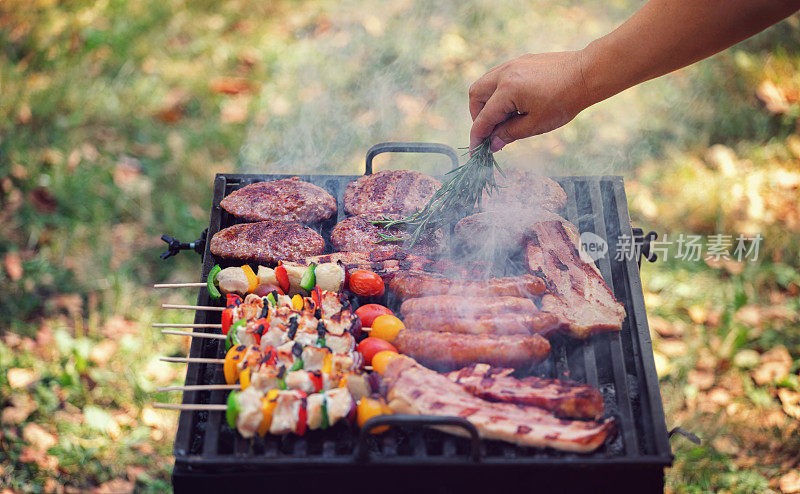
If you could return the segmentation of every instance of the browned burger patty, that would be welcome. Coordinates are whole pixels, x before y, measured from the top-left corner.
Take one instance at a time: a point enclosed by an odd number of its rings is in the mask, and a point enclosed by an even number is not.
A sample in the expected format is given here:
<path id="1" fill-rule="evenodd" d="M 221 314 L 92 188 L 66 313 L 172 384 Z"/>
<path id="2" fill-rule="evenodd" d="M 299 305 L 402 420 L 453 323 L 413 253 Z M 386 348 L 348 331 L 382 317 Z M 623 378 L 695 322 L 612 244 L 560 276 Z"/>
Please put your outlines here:
<path id="1" fill-rule="evenodd" d="M 396 213 L 406 215 L 423 208 L 438 188 L 442 185 L 440 181 L 432 177 L 415 171 L 403 170 L 396 171 L 381 171 L 371 175 L 365 175 L 347 185 L 344 195 L 344 201 L 345 211 L 352 215 L 367 213 Z"/>
<path id="2" fill-rule="evenodd" d="M 436 257 L 445 248 L 444 235 L 440 229 L 422 237 L 412 248 L 405 248 L 402 242 L 382 242 L 381 234 L 396 236 L 400 238 L 407 238 L 404 228 L 394 228 L 388 229 L 372 224 L 370 220 L 379 219 L 383 216 L 393 219 L 399 219 L 402 215 L 392 214 L 366 214 L 347 218 L 338 223 L 331 232 L 331 241 L 336 251 L 365 252 L 377 251 L 394 252 L 406 251 L 420 256 Z"/>
<path id="3" fill-rule="evenodd" d="M 543 360 L 549 355 L 550 343 L 540 335 L 512 335 L 504 336 L 464 334 L 446 332 L 420 331 L 412 329 L 407 329 L 400 332 L 393 342 L 398 351 L 415 359 L 424 365 L 439 369 L 455 369 L 478 363 L 485 363 L 499 367 L 525 368 Z"/>
<path id="4" fill-rule="evenodd" d="M 529 274 L 512 277 L 494 278 L 473 281 L 455 280 L 419 271 L 398 272 L 389 283 L 389 289 L 402 299 L 428 296 L 437 294 L 458 295 L 477 297 L 492 296 L 500 296 L 527 297 L 540 295 L 546 291 L 545 283 L 541 278 Z"/>
<path id="5" fill-rule="evenodd" d="M 337 212 L 336 201 L 327 191 L 315 185 L 301 180 L 297 177 L 285 179 L 255 183 L 241 188 L 232 192 L 221 201 L 220 206 L 233 215 L 250 221 L 278 220 L 305 223 L 312 223 L 321 221 L 329 218 Z"/>
<path id="6" fill-rule="evenodd" d="M 564 190 L 558 183 L 549 178 L 527 170 L 510 168 L 504 170 L 505 178 L 499 172 L 495 174 L 496 183 L 501 188 L 491 194 L 484 193 L 482 200 L 483 211 L 503 211 L 511 207 L 518 209 L 543 209 L 554 212 L 560 211 L 566 203 L 567 198 Z"/>
<path id="7" fill-rule="evenodd" d="M 223 258 L 252 261 L 268 264 L 273 264 L 279 261 L 298 261 L 309 256 L 319 255 L 324 252 L 324 240 L 317 232 L 298 223 L 282 221 L 262 221 L 262 222 L 239 224 L 223 229 L 212 237 L 210 247 L 212 253 Z"/>

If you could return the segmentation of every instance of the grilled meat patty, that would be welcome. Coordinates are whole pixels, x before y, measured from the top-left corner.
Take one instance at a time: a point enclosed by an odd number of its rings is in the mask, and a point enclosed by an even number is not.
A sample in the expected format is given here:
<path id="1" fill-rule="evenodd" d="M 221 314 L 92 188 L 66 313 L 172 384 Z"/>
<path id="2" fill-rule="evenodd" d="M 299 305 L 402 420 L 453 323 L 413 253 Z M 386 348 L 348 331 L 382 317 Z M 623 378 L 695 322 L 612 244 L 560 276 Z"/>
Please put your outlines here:
<path id="1" fill-rule="evenodd" d="M 337 213 L 336 200 L 325 190 L 313 184 L 300 180 L 297 176 L 285 179 L 253 183 L 232 192 L 221 201 L 220 206 L 233 215 L 250 221 L 278 220 L 305 223 L 313 223 L 327 219 Z"/>
<path id="2" fill-rule="evenodd" d="M 398 170 L 394 171 L 382 171 L 369 175 L 365 175 L 347 185 L 344 195 L 344 201 L 345 211 L 352 215 L 368 213 L 396 213 L 406 215 L 423 208 L 438 188 L 442 185 L 439 180 L 419 172 L 407 170 Z"/>
<path id="3" fill-rule="evenodd" d="M 462 417 L 474 424 L 483 438 L 500 440 L 523 446 L 545 447 L 574 452 L 590 452 L 601 446 L 607 438 L 615 433 L 615 422 L 611 418 L 600 421 L 584 421 L 559 419 L 549 412 L 539 408 L 506 403 L 492 403 L 472 395 L 462 387 L 440 374 L 425 368 L 408 358 L 400 357 L 389 362 L 383 381 L 388 390 L 387 396 L 390 408 L 398 413 Z M 465 430 L 455 427 L 439 427 L 439 429 L 452 434 L 465 435 Z"/>
<path id="4" fill-rule="evenodd" d="M 508 251 L 519 250 L 528 231 L 537 223 L 548 220 L 567 221 L 558 215 L 543 209 L 529 209 L 509 208 L 509 210 L 480 212 L 463 218 L 457 222 L 454 228 L 454 238 L 460 243 L 472 251 L 484 251 L 489 254 L 495 252 L 507 253 Z M 487 258 L 491 256 L 481 256 Z"/>
<path id="5" fill-rule="evenodd" d="M 290 261 L 301 260 L 309 256 L 319 255 L 324 252 L 324 239 L 315 231 L 296 222 L 278 221 L 263 221 L 259 222 L 239 224 L 223 229 L 212 237 L 210 247 L 212 253 L 223 258 L 272 264 L 282 261 Z"/>
<path id="6" fill-rule="evenodd" d="M 527 297 L 541 295 L 545 290 L 545 284 L 541 278 L 529 274 L 512 277 L 492 278 L 481 280 L 469 281 L 449 279 L 439 275 L 417 271 L 407 271 L 395 275 L 389 283 L 389 289 L 403 299 L 420 297 L 439 294 L 470 296 L 474 297 L 499 296 Z"/>
<path id="7" fill-rule="evenodd" d="M 598 420 L 604 412 L 603 396 L 597 389 L 587 384 L 531 376 L 520 379 L 509 376 L 515 369 L 494 368 L 486 364 L 477 364 L 449 373 L 447 377 L 474 395 L 487 400 L 534 406 L 550 411 L 559 417 Z"/>
<path id="8" fill-rule="evenodd" d="M 528 170 L 509 168 L 504 170 L 505 177 L 497 171 L 495 175 L 496 182 L 500 188 L 491 194 L 485 193 L 482 198 L 482 206 L 484 211 L 506 211 L 510 209 L 542 209 L 558 213 L 566 205 L 567 196 L 562 187 L 556 182 L 549 178 Z"/>
<path id="9" fill-rule="evenodd" d="M 585 338 L 595 333 L 621 330 L 622 323 L 626 315 L 625 309 L 615 298 L 595 264 L 589 259 L 582 258 L 580 251 L 580 241 L 575 226 L 559 221 L 544 221 L 533 226 L 525 245 L 526 260 L 530 271 L 546 280 L 547 293 L 542 296 L 541 305 L 543 311 L 550 312 L 558 318 L 560 329 L 572 336 L 579 338 Z"/>
<path id="10" fill-rule="evenodd" d="M 427 366 L 439 369 L 455 369 L 476 363 L 485 363 L 500 367 L 515 367 L 526 368 L 545 359 L 550 352 L 550 343 L 540 335 L 505 335 L 500 337 L 486 334 L 471 334 L 417 330 L 410 328 L 400 332 L 392 343 L 399 352 L 410 356 Z"/>
<path id="11" fill-rule="evenodd" d="M 403 227 L 388 229 L 374 225 L 370 221 L 386 217 L 390 219 L 399 219 L 403 215 L 395 214 L 377 214 L 371 213 L 347 218 L 338 223 L 331 232 L 331 241 L 336 251 L 364 252 L 378 251 L 393 252 L 405 251 L 422 256 L 433 257 L 439 255 L 446 246 L 443 232 L 439 230 L 426 234 L 412 248 L 406 248 L 403 242 L 390 242 L 382 241 L 381 234 L 396 236 L 400 238 L 409 238 Z"/>

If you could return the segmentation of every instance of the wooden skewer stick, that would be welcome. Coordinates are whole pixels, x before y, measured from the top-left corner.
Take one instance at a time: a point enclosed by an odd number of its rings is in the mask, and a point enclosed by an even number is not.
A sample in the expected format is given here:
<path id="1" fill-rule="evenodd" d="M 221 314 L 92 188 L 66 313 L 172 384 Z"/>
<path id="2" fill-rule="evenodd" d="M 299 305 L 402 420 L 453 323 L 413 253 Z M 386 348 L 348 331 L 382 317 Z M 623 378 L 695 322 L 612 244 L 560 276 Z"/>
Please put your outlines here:
<path id="1" fill-rule="evenodd" d="M 225 307 L 209 306 L 182 305 L 176 304 L 162 304 L 162 308 L 167 309 L 180 309 L 201 310 L 216 311 L 221 312 L 225 310 Z"/>
<path id="2" fill-rule="evenodd" d="M 151 327 L 162 328 L 202 328 L 221 329 L 221 324 L 205 323 L 153 323 Z"/>
<path id="3" fill-rule="evenodd" d="M 207 285 L 206 283 L 198 282 L 192 282 L 188 283 L 173 283 L 153 284 L 153 288 L 157 289 L 164 288 L 171 288 L 194 287 L 206 287 Z"/>
<path id="4" fill-rule="evenodd" d="M 223 340 L 226 339 L 226 335 L 208 333 L 194 332 L 182 331 L 166 330 L 162 330 L 161 334 L 186 336 L 202 338 L 215 339 Z"/>
<path id="5" fill-rule="evenodd" d="M 230 385 L 226 384 L 209 384 L 205 385 L 195 385 L 175 386 L 163 387 L 157 388 L 156 392 L 186 391 L 220 390 L 237 390 L 241 389 L 241 385 L 237 384 Z"/>
<path id="6" fill-rule="evenodd" d="M 183 404 L 161 403 L 153 403 L 154 408 L 175 410 L 196 411 L 227 411 L 227 405 L 221 404 Z"/>
<path id="7" fill-rule="evenodd" d="M 362 327 L 360 331 L 367 332 L 367 333 L 372 331 L 372 328 L 370 327 Z"/>
<path id="8" fill-rule="evenodd" d="M 161 357 L 160 360 L 162 361 L 176 363 L 196 363 L 219 364 L 223 364 L 225 359 L 211 358 L 197 358 L 175 357 Z"/>

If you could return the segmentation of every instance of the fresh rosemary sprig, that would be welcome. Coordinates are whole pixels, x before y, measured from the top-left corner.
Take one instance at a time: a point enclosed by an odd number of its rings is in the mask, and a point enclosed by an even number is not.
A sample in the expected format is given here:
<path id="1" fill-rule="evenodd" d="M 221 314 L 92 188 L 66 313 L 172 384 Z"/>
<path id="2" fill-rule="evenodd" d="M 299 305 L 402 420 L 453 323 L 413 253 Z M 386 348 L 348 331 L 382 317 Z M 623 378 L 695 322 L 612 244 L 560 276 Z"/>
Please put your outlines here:
<path id="1" fill-rule="evenodd" d="M 372 221 L 373 224 L 389 228 L 403 224 L 407 231 L 413 231 L 408 246 L 411 247 L 419 241 L 420 237 L 426 230 L 440 228 L 473 213 L 480 208 L 481 198 L 485 190 L 490 195 L 498 189 L 494 176 L 495 168 L 505 177 L 504 173 L 495 160 L 490 150 L 490 143 L 488 138 L 473 150 L 469 160 L 464 164 L 448 172 L 449 178 L 436 192 L 422 210 L 401 219 L 393 220 L 388 218 Z M 405 240 L 395 235 L 381 234 L 382 242 L 395 242 Z"/>

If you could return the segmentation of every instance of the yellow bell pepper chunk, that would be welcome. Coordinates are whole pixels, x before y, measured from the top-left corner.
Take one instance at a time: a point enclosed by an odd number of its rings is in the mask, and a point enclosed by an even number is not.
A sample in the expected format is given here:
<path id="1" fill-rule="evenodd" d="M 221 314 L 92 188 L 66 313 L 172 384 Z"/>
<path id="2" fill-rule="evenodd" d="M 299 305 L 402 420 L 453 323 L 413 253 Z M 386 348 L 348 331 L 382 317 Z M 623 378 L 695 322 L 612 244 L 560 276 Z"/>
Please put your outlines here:
<path id="1" fill-rule="evenodd" d="M 327 353 L 324 358 L 322 367 L 321 372 L 324 374 L 330 374 L 332 371 L 332 355 L 329 353 Z"/>
<path id="2" fill-rule="evenodd" d="M 295 294 L 292 298 L 291 300 L 293 309 L 299 311 L 303 309 L 304 305 L 304 300 L 302 296 L 298 294 Z"/>
<path id="3" fill-rule="evenodd" d="M 225 357 L 223 365 L 224 376 L 227 384 L 235 384 L 239 376 L 239 365 L 246 353 L 247 347 L 243 345 L 238 345 L 230 348 Z"/>
<path id="4" fill-rule="evenodd" d="M 250 384 L 250 368 L 248 367 L 243 370 L 239 375 L 239 381 L 241 386 L 241 390 L 245 390 Z"/>
<path id="5" fill-rule="evenodd" d="M 278 389 L 273 389 L 268 392 L 266 396 L 262 400 L 262 412 L 263 418 L 256 432 L 262 437 L 266 435 L 270 428 L 274 410 L 277 405 Z"/>
<path id="6" fill-rule="evenodd" d="M 259 283 L 257 275 L 255 273 L 249 265 L 245 264 L 241 268 L 244 272 L 248 280 L 249 285 L 248 288 L 248 293 L 253 293 Z"/>

